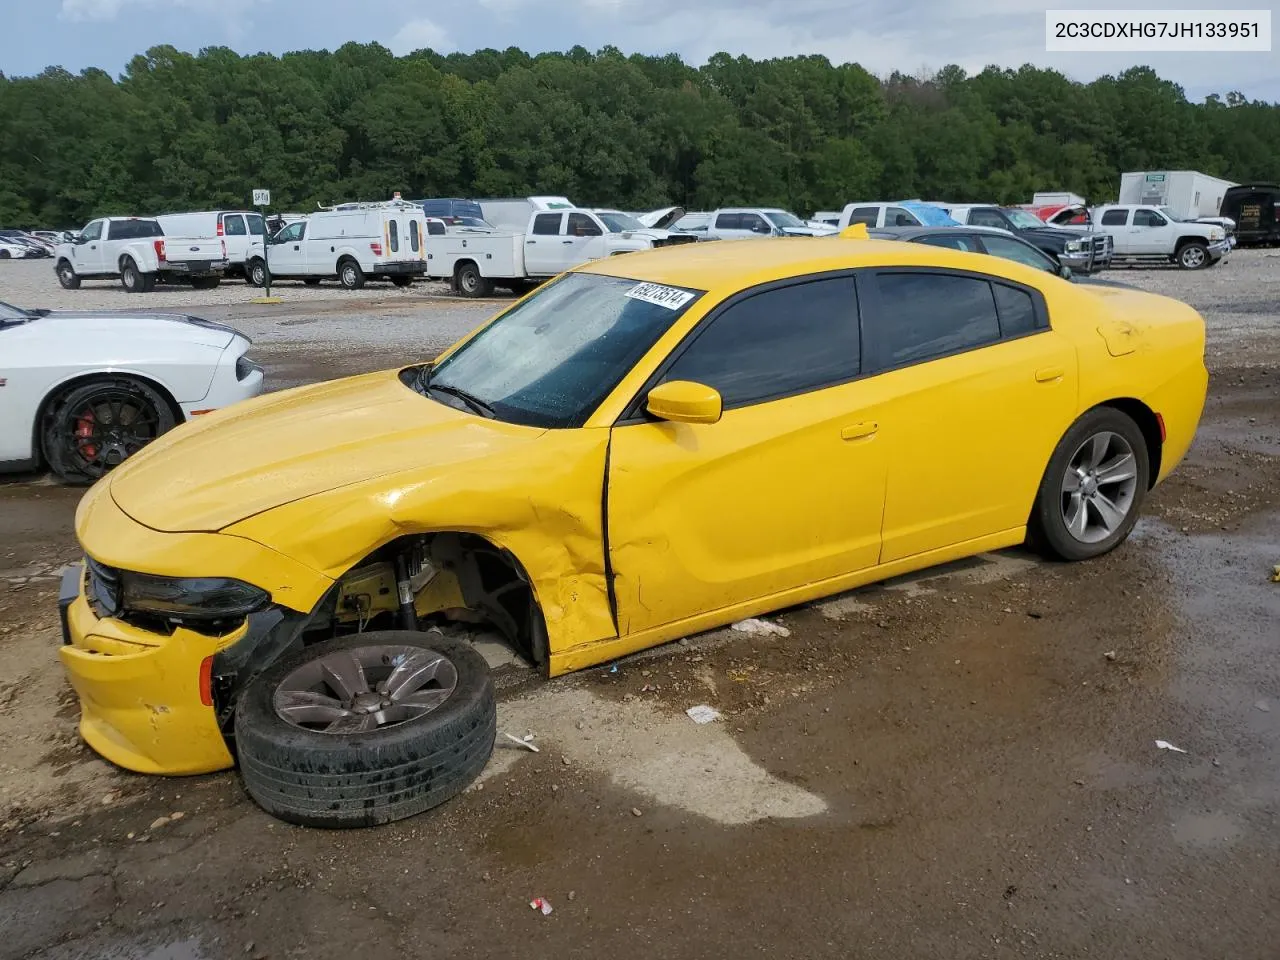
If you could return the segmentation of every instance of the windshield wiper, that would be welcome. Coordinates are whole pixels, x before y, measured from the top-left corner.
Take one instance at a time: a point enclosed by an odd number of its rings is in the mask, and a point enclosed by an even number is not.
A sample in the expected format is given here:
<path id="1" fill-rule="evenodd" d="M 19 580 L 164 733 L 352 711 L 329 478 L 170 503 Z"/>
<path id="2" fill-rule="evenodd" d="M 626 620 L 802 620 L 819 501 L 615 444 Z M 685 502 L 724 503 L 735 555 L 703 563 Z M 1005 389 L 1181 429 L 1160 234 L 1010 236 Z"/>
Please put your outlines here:
<path id="1" fill-rule="evenodd" d="M 458 398 L 470 408 L 473 412 L 490 419 L 496 418 L 496 414 L 491 406 L 467 392 L 451 385 L 433 383 L 428 380 L 425 387 L 428 393 L 434 391 Z"/>

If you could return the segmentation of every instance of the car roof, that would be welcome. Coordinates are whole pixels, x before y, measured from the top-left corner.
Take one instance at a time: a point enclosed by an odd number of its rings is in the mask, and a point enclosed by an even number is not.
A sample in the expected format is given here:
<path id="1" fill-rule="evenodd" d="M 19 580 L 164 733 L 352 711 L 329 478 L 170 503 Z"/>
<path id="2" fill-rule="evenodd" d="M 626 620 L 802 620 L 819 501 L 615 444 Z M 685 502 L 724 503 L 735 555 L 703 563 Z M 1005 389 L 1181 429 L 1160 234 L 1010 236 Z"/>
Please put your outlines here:
<path id="1" fill-rule="evenodd" d="M 937 225 L 931 226 L 894 227 L 873 228 L 868 231 L 871 236 L 912 240 L 929 235 L 945 235 L 951 233 L 973 233 L 1016 238 L 1012 232 L 1003 228 L 961 225 L 959 226 Z"/>
<path id="2" fill-rule="evenodd" d="M 880 266 L 917 266 L 973 270 L 979 262 L 981 272 L 1015 278 L 1044 274 L 1039 270 L 996 257 L 923 244 L 882 240 L 862 240 L 828 236 L 772 238 L 745 243 L 711 243 L 666 247 L 595 261 L 576 268 L 576 272 L 606 275 L 724 294 L 762 283 L 821 272 Z"/>

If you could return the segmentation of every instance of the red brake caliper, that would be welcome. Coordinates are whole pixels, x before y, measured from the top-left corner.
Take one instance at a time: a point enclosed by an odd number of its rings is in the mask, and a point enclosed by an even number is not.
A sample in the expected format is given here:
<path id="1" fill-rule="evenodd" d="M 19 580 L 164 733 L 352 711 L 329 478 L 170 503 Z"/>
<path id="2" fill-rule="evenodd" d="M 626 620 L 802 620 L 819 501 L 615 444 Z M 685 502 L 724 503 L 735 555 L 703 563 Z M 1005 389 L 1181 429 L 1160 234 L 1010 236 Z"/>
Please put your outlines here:
<path id="1" fill-rule="evenodd" d="M 78 441 L 78 445 L 82 454 L 86 459 L 91 460 L 96 457 L 97 450 L 95 445 L 84 442 L 93 436 L 95 417 L 93 411 L 89 410 L 76 421 L 75 435 Z"/>

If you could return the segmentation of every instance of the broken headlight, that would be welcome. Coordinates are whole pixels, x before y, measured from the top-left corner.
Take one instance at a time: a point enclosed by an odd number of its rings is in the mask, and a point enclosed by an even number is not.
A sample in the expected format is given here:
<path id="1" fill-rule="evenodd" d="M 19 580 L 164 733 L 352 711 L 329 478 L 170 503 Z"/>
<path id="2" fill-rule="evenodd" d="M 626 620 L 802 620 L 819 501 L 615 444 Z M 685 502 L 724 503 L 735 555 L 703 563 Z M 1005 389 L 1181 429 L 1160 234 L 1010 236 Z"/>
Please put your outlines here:
<path id="1" fill-rule="evenodd" d="M 124 609 L 180 621 L 217 621 L 241 618 L 264 607 L 270 600 L 269 595 L 261 589 L 238 580 L 223 578 L 174 578 L 121 571 L 120 576 L 120 604 Z"/>

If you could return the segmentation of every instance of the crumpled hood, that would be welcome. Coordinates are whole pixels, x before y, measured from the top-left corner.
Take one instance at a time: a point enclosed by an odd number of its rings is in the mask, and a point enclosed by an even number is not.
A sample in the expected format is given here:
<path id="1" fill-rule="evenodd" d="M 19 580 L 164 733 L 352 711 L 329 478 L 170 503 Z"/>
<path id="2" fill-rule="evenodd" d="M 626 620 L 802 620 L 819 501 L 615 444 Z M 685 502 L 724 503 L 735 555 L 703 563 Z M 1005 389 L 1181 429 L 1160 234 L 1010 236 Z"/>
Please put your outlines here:
<path id="1" fill-rule="evenodd" d="M 259 397 L 185 424 L 131 457 L 108 476 L 110 494 L 123 512 L 152 529 L 174 532 L 215 531 L 262 512 L 312 495 L 383 476 L 415 470 L 441 470 L 484 458 L 541 436 L 542 429 L 506 424 L 465 413 L 418 394 L 400 381 L 397 371 L 390 371 L 323 383 Z"/>
<path id="2" fill-rule="evenodd" d="M 1065 248 L 1065 244 L 1071 241 L 1085 239 L 1093 234 L 1080 230 L 1074 230 L 1046 225 L 1042 227 L 1025 228 L 1018 231 L 1018 235 L 1025 239 L 1033 237 L 1045 241 L 1060 242 Z"/>

